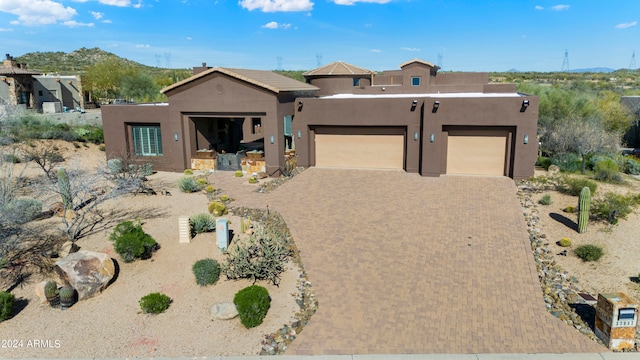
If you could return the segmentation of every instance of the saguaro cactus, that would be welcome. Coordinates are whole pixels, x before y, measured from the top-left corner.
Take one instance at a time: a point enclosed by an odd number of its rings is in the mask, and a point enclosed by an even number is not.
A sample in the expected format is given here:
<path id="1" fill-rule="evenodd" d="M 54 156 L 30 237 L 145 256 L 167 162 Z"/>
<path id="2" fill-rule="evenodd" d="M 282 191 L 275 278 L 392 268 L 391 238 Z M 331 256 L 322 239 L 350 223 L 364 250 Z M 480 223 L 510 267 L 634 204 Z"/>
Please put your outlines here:
<path id="1" fill-rule="evenodd" d="M 587 227 L 589 218 L 590 203 L 591 195 L 590 189 L 588 187 L 584 187 L 581 191 L 579 197 L 578 214 L 579 212 L 578 219 L 578 233 L 584 233 L 587 231 Z"/>

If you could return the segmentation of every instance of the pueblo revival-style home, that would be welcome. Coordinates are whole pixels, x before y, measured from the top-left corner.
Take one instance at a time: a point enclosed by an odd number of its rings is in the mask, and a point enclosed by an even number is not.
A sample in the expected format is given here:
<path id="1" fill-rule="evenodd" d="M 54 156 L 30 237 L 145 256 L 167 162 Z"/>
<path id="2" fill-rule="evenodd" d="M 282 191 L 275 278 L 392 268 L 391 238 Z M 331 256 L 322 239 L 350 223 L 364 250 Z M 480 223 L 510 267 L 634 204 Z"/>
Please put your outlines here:
<path id="1" fill-rule="evenodd" d="M 438 67 L 431 63 L 416 59 L 400 65 L 400 69 L 378 73 L 341 62 L 335 62 L 305 73 L 306 83 L 267 71 L 202 66 L 194 68 L 194 76 L 162 89 L 168 98 L 168 103 L 112 105 L 102 107 L 106 149 L 109 157 L 132 155 L 137 161 L 153 163 L 156 170 L 181 171 L 187 168 L 239 169 L 277 174 L 293 157 L 299 166 L 350 168 L 396 169 L 428 176 L 451 174 L 503 176 L 520 179 L 532 176 L 537 154 L 538 97 L 518 93 L 514 84 L 489 84 L 488 73 L 438 73 Z"/>

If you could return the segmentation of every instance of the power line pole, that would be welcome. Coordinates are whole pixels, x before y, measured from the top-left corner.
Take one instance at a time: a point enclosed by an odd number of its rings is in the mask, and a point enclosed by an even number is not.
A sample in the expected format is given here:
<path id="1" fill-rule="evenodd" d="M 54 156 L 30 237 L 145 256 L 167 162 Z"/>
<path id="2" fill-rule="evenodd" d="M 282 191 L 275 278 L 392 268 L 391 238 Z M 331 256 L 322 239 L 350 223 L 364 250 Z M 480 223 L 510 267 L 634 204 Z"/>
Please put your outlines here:
<path id="1" fill-rule="evenodd" d="M 563 63 L 562 66 L 561 71 L 563 72 L 567 72 L 570 70 L 569 63 L 568 50 L 565 50 Z"/>
<path id="2" fill-rule="evenodd" d="M 635 71 L 636 69 L 635 51 L 634 49 L 632 56 L 629 67 L 629 71 Z"/>

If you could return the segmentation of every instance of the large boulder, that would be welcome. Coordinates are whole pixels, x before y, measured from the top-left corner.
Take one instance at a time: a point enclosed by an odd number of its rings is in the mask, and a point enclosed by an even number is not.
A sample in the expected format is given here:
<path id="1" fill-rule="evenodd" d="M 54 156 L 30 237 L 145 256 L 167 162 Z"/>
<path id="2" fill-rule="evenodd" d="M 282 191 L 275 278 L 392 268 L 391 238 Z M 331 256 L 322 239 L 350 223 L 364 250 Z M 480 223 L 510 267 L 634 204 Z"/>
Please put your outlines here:
<path id="1" fill-rule="evenodd" d="M 116 274 L 115 264 L 111 257 L 105 253 L 81 250 L 71 254 L 56 262 L 56 270 L 62 279 L 76 290 L 78 294 L 78 300 L 88 298 L 105 289 Z"/>

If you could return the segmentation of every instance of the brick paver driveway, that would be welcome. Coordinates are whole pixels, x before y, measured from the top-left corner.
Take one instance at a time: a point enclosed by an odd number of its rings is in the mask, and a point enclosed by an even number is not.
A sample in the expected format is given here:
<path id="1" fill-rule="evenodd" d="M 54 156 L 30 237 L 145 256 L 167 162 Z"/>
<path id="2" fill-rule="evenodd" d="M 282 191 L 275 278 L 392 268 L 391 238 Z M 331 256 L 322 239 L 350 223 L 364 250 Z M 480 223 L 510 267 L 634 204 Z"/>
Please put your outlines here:
<path id="1" fill-rule="evenodd" d="M 263 199 L 283 215 L 301 252 L 302 260 L 319 302 L 319 310 L 287 351 L 288 355 L 302 354 L 477 353 L 540 353 L 601 352 L 607 350 L 547 313 L 545 307 L 514 182 L 507 178 L 453 177 L 428 178 L 402 172 L 335 170 L 310 168 Z"/>

